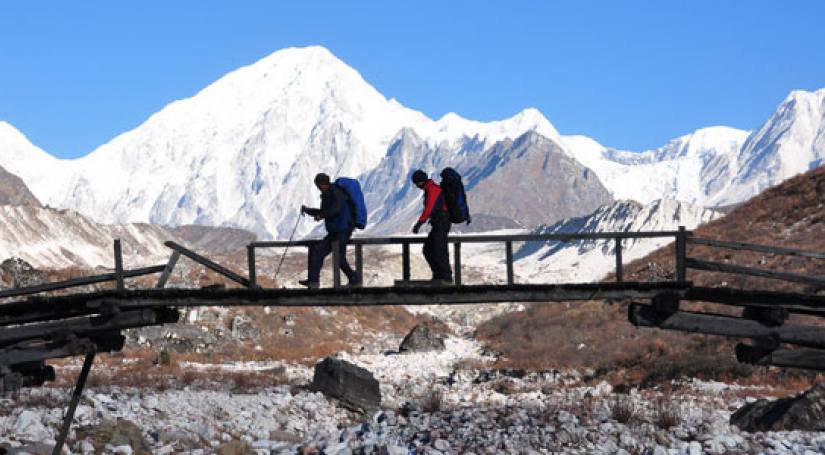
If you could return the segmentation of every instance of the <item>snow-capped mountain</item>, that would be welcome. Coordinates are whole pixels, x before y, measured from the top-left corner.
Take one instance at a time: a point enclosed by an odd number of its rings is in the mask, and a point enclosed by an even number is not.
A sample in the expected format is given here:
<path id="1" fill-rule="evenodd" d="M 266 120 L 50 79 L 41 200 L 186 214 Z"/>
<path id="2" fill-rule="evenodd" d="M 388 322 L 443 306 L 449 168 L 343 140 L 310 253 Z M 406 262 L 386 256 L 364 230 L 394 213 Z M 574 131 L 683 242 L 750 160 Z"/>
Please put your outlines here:
<path id="1" fill-rule="evenodd" d="M 526 110 L 508 120 L 483 124 L 466 120 L 450 113 L 436 122 L 381 95 L 356 72 L 322 47 L 281 50 L 255 63 L 228 74 L 189 99 L 173 102 L 135 129 L 122 134 L 85 157 L 60 163 L 61 169 L 45 183 L 37 166 L 20 166 L 3 154 L 1 164 L 22 177 L 42 201 L 53 206 L 73 208 L 102 222 L 147 222 L 172 225 L 195 224 L 242 227 L 263 235 L 284 236 L 295 221 L 300 205 L 318 202 L 311 178 L 320 171 L 335 175 L 360 175 L 375 167 L 384 156 L 391 139 L 404 127 L 413 128 L 431 143 L 455 145 L 464 140 L 489 143 L 533 129 L 554 138 L 559 134 L 537 110 Z M 299 234 L 311 228 L 307 225 L 299 227 Z"/>
<path id="2" fill-rule="evenodd" d="M 645 203 L 658 199 L 667 198 L 706 206 L 735 176 L 731 163 L 736 161 L 736 157 L 749 132 L 725 127 L 711 127 L 701 129 L 673 140 L 658 149 L 638 153 L 614 150 L 603 146 L 585 136 L 564 136 L 562 140 L 565 146 L 575 158 L 594 171 L 616 199 L 630 199 Z"/>
<path id="3" fill-rule="evenodd" d="M 548 234 L 603 232 L 627 232 L 677 230 L 680 225 L 691 229 L 721 216 L 721 212 L 688 203 L 665 199 L 653 201 L 645 205 L 635 201 L 620 201 L 604 206 L 587 216 L 563 220 L 550 226 L 538 226 L 532 233 Z M 538 280 L 542 282 L 580 282 L 600 279 L 615 270 L 615 242 L 611 240 L 595 241 L 555 242 L 527 242 L 513 254 L 516 260 L 515 268 L 521 278 Z M 622 256 L 626 264 L 674 241 L 670 238 L 629 239 L 622 241 Z"/>
<path id="4" fill-rule="evenodd" d="M 613 198 L 647 202 L 666 197 L 705 205 L 739 202 L 768 185 L 819 164 L 823 153 L 823 92 L 795 92 L 759 131 L 753 133 L 722 127 L 705 128 L 678 138 L 655 150 L 639 153 L 625 152 L 605 147 L 584 136 L 562 136 L 538 110 L 527 109 L 507 120 L 485 123 L 468 120 L 451 113 L 436 121 L 381 95 L 355 71 L 322 47 L 287 48 L 224 76 L 190 98 L 170 103 L 134 130 L 122 134 L 85 157 L 74 160 L 58 160 L 34 146 L 9 125 L 0 121 L 0 165 L 24 179 L 41 203 L 76 210 L 104 223 L 145 222 L 170 226 L 193 224 L 246 228 L 264 238 L 288 236 L 296 222 L 300 205 L 316 205 L 319 198 L 311 180 L 316 172 L 359 177 L 366 188 L 372 226 L 379 231 L 406 231 L 419 194 L 407 182 L 410 171 L 418 167 L 433 173 L 450 164 L 465 174 L 473 209 L 488 218 L 527 227 L 585 213 Z M 512 143 L 529 131 L 544 137 L 555 161 L 522 182 L 521 171 L 543 167 L 531 154 L 517 155 Z M 560 182 L 579 186 L 564 196 L 562 204 L 542 190 Z M 513 204 L 498 196 L 517 183 L 525 186 Z M 316 226 L 305 221 L 298 226 L 299 237 Z M 579 162 L 574 165 L 561 159 L 557 151 Z"/>
<path id="5" fill-rule="evenodd" d="M 819 167 L 825 158 L 825 88 L 814 92 L 798 91 L 792 92 L 765 123 L 749 137 L 734 160 L 730 162 L 727 172 L 732 178 L 727 188 L 718 192 L 711 202 L 717 205 L 724 205 L 742 201 L 797 174 Z"/>

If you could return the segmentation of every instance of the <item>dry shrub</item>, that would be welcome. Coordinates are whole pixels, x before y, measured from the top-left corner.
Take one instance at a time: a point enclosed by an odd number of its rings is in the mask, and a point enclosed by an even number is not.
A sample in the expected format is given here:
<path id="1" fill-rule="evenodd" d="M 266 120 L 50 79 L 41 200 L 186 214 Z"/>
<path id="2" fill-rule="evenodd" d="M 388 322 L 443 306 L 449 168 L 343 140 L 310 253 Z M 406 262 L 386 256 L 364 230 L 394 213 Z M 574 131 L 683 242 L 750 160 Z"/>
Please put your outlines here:
<path id="1" fill-rule="evenodd" d="M 609 409 L 611 418 L 622 424 L 630 424 L 639 420 L 639 409 L 633 401 L 631 397 L 625 395 L 617 394 L 609 401 Z"/>
<path id="2" fill-rule="evenodd" d="M 666 430 L 678 425 L 683 421 L 682 413 L 680 404 L 674 400 L 671 396 L 663 395 L 656 399 L 653 404 L 653 423 L 659 427 Z"/>
<path id="3" fill-rule="evenodd" d="M 432 413 L 442 410 L 443 402 L 443 392 L 439 389 L 435 388 L 430 390 L 431 391 L 422 398 L 420 404 L 421 409 L 425 412 Z"/>

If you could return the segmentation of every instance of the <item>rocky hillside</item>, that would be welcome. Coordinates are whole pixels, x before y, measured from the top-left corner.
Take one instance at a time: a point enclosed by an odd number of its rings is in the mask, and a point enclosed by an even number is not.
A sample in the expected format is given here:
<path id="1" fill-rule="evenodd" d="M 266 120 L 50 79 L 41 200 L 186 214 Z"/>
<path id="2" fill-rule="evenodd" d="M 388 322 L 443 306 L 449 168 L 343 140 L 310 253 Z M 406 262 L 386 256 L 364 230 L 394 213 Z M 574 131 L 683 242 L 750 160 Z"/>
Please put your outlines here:
<path id="1" fill-rule="evenodd" d="M 22 205 L 36 207 L 40 207 L 41 203 L 31 192 L 22 180 L 17 176 L 0 167 L 0 205 L 9 205 L 18 206 Z"/>

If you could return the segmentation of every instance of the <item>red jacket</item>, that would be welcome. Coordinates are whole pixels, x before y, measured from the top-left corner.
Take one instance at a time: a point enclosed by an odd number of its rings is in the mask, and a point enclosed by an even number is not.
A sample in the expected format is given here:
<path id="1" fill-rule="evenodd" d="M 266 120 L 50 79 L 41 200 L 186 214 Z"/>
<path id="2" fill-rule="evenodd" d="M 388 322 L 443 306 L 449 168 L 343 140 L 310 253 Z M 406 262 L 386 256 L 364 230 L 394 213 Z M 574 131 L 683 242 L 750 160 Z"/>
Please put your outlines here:
<path id="1" fill-rule="evenodd" d="M 423 188 L 424 192 L 424 209 L 418 221 L 422 223 L 426 222 L 430 217 L 440 196 L 442 191 L 440 186 L 431 179 L 428 179 Z M 443 198 L 441 198 L 442 202 L 442 206 L 440 210 L 446 211 L 447 207 L 445 202 L 443 202 Z"/>

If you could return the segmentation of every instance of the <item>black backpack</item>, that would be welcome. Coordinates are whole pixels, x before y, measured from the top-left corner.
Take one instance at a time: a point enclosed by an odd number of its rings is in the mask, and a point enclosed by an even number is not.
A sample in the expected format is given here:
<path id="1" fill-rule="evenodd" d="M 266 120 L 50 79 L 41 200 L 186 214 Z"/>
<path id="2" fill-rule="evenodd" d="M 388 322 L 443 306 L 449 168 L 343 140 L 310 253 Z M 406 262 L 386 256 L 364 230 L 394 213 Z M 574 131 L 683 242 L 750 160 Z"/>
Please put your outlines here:
<path id="1" fill-rule="evenodd" d="M 471 220 L 470 214 L 464 187 L 461 177 L 453 168 L 448 167 L 443 169 L 440 175 L 442 179 L 440 184 L 444 201 L 447 207 L 447 213 L 451 223 L 460 223 L 465 222 L 469 224 Z"/>

